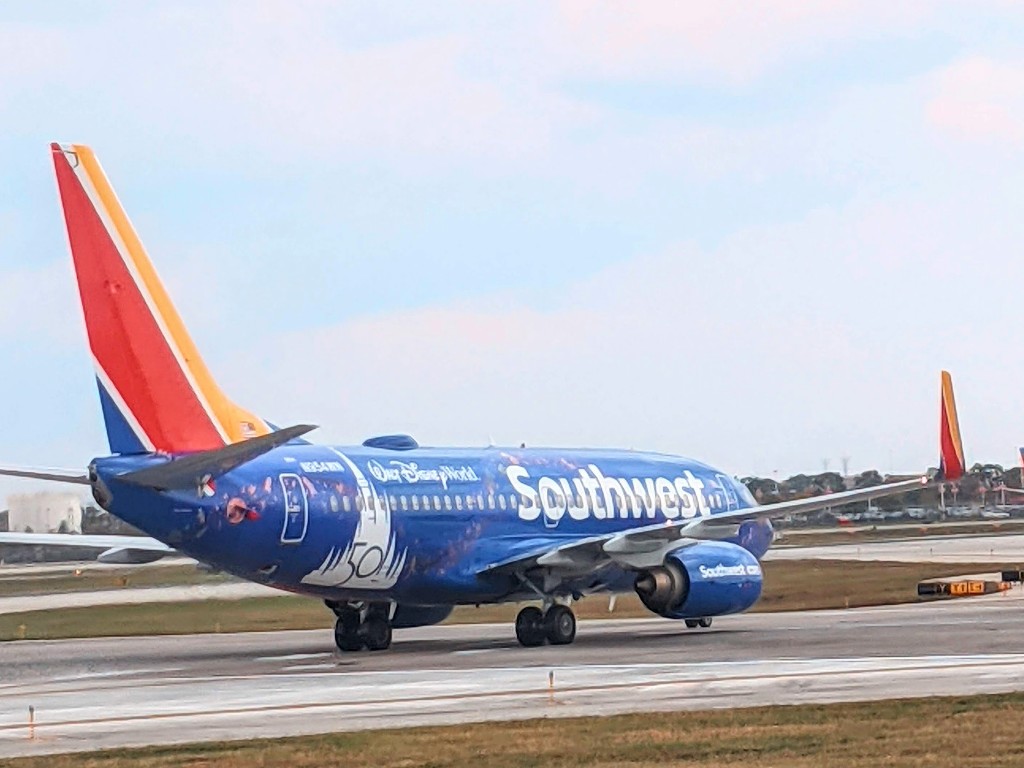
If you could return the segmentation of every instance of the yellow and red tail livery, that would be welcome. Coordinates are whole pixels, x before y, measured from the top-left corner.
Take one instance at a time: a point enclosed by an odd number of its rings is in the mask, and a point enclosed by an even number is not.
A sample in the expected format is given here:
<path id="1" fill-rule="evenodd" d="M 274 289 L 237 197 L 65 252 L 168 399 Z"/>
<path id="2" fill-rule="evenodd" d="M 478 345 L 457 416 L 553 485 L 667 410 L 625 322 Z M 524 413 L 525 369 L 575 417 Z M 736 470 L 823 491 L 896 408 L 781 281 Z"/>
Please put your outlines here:
<path id="1" fill-rule="evenodd" d="M 111 449 L 115 454 L 153 451 L 182 452 L 212 449 L 272 431 L 264 421 L 231 402 L 214 381 L 156 273 L 138 237 L 92 151 L 84 145 L 50 145 L 91 349 L 94 359 L 104 418 Z"/>
<path id="2" fill-rule="evenodd" d="M 955 481 L 962 477 L 965 471 L 965 461 L 951 377 L 948 371 L 941 372 L 940 421 L 940 478 L 950 481 Z"/>

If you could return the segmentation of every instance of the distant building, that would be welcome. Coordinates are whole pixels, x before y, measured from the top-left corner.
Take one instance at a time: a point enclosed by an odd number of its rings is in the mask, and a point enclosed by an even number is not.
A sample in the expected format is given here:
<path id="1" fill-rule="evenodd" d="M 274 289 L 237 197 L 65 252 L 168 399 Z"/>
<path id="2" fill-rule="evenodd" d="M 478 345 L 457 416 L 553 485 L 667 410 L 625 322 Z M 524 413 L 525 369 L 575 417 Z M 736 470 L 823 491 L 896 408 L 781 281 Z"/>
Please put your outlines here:
<path id="1" fill-rule="evenodd" d="M 58 493 L 41 492 L 32 494 L 15 494 L 7 497 L 8 515 L 8 526 L 10 531 L 19 532 L 30 531 L 38 533 L 53 532 L 68 532 L 81 533 L 83 512 L 80 498 L 72 493 Z"/>

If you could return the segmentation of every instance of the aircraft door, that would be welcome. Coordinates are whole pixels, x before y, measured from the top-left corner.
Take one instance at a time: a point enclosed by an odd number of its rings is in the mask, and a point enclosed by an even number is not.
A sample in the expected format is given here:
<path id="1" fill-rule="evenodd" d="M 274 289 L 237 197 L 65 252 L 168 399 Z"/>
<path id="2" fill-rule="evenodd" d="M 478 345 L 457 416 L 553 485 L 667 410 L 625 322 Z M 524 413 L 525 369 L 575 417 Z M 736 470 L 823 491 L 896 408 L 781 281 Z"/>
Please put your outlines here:
<path id="1" fill-rule="evenodd" d="M 300 476 L 292 473 L 285 473 L 278 476 L 282 491 L 284 511 L 284 519 L 282 532 L 280 540 L 282 544 L 297 544 L 303 541 L 308 525 L 308 500 L 305 487 Z"/>
<path id="2" fill-rule="evenodd" d="M 725 498 L 727 510 L 733 510 L 739 507 L 737 496 L 728 477 L 717 473 L 716 478 L 722 488 Z"/>

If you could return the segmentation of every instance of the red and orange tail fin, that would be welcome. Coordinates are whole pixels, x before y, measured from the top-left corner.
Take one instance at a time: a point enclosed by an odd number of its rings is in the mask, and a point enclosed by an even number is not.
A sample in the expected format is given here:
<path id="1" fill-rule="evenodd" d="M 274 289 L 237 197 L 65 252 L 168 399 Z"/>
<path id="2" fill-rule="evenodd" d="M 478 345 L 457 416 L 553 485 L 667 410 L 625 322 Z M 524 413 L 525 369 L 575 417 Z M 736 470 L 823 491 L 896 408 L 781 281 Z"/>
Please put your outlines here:
<path id="1" fill-rule="evenodd" d="M 90 344 L 95 364 L 104 418 L 111 450 L 117 454 L 152 451 L 183 452 L 217 448 L 272 431 L 264 421 L 231 402 L 219 388 L 194 345 L 92 150 L 83 145 L 50 145 Z"/>
<path id="2" fill-rule="evenodd" d="M 946 371 L 942 371 L 941 376 L 940 420 L 940 456 L 939 479 L 950 481 L 955 481 L 961 478 L 966 471 L 964 454 L 952 383 L 951 375 Z"/>

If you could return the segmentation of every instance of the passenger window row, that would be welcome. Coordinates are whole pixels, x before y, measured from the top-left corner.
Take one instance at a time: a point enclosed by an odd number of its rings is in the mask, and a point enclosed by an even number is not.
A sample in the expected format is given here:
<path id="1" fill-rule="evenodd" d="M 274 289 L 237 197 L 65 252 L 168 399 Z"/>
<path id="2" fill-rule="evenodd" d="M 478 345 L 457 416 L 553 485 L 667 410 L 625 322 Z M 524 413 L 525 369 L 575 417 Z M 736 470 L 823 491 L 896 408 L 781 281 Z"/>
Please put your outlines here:
<path id="1" fill-rule="evenodd" d="M 411 511 L 454 511 L 516 510 L 518 502 L 515 494 L 464 494 L 432 494 L 390 494 L 387 498 L 391 510 Z M 342 496 L 341 504 L 344 512 L 350 512 L 354 509 L 358 512 L 362 512 L 364 508 L 375 510 L 379 502 L 383 502 L 384 498 L 371 494 L 365 497 L 361 493 L 353 498 L 347 495 Z"/>

